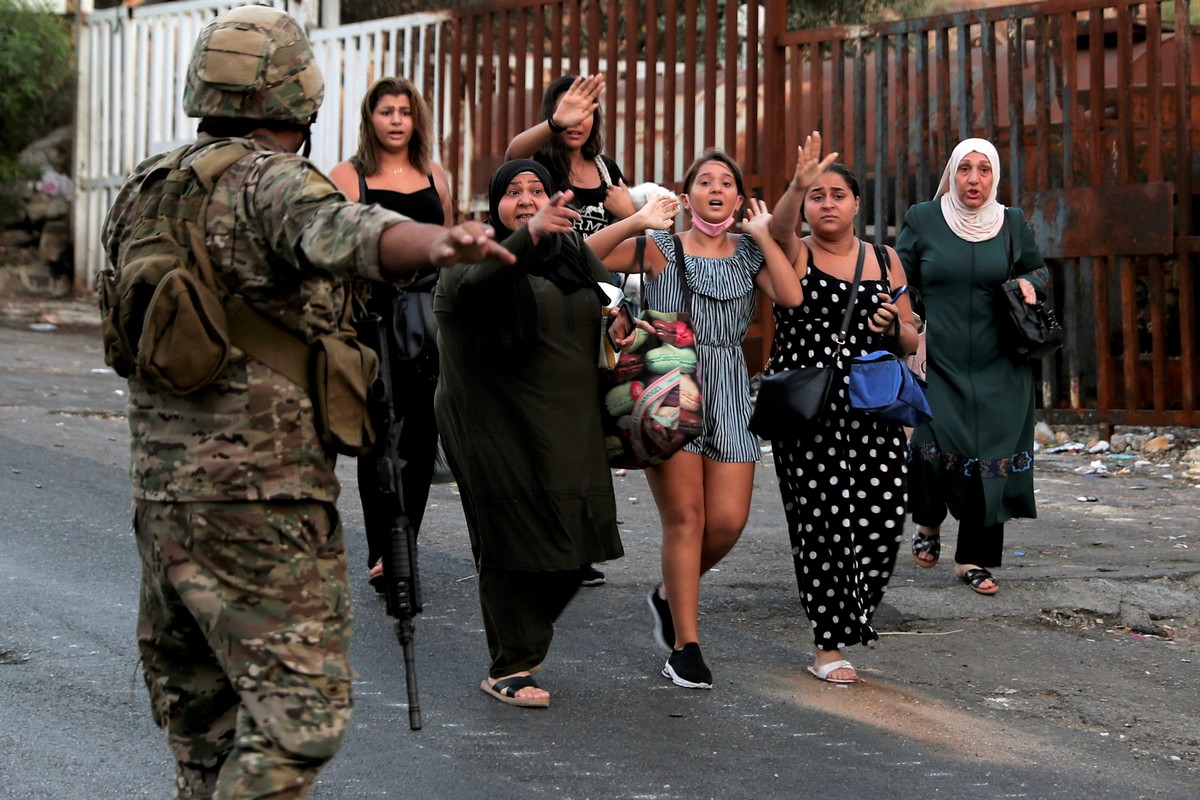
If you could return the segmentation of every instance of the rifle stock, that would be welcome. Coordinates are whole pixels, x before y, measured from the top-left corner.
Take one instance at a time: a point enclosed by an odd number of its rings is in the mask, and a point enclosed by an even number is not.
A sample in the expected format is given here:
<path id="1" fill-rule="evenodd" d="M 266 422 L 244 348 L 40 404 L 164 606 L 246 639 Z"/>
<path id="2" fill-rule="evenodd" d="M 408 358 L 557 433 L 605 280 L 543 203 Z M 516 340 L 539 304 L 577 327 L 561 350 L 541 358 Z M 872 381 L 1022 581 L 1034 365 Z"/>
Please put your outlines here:
<path id="1" fill-rule="evenodd" d="M 403 651 L 408 699 L 410 730 L 419 730 L 422 726 L 415 666 L 414 619 L 422 610 L 417 563 L 416 534 L 405 512 L 401 470 L 404 462 L 399 453 L 400 430 L 403 423 L 395 417 L 393 401 L 395 387 L 391 370 L 387 334 L 378 315 L 370 314 L 366 318 L 362 333 L 365 342 L 376 349 L 380 363 L 379 380 L 372 386 L 369 401 L 372 421 L 377 431 L 379 444 L 371 455 L 381 501 L 390 512 L 385 516 L 388 529 L 383 555 L 384 582 L 387 614 L 395 619 L 395 633 Z"/>

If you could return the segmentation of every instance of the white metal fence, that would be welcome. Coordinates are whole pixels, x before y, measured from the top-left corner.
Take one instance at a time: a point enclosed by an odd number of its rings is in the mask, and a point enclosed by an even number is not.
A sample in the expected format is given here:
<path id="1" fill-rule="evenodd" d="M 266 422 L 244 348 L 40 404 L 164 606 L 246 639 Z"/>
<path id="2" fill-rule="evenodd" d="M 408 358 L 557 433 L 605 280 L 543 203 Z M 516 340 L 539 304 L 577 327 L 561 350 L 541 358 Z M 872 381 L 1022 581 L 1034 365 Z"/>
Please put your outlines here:
<path id="1" fill-rule="evenodd" d="M 215 15 L 243 3 L 236 0 L 192 0 L 181 2 L 80 13 L 78 36 L 78 91 L 75 143 L 73 230 L 76 286 L 93 286 L 96 272 L 105 265 L 99 237 L 104 217 L 123 181 L 142 159 L 195 138 L 197 120 L 183 116 L 182 99 L 187 67 L 195 41 L 204 25 Z M 437 136 L 443 136 L 448 119 L 444 77 L 450 13 L 427 13 L 317 29 L 316 3 L 297 0 L 270 0 L 264 3 L 285 9 L 310 26 L 309 35 L 326 82 L 324 103 L 313 131 L 313 161 L 325 170 L 351 155 L 357 144 L 360 102 L 370 83 L 383 76 L 398 75 L 414 81 L 429 103 L 435 120 L 434 159 L 440 159 Z M 456 197 L 465 198 L 465 189 L 450 175 Z"/>

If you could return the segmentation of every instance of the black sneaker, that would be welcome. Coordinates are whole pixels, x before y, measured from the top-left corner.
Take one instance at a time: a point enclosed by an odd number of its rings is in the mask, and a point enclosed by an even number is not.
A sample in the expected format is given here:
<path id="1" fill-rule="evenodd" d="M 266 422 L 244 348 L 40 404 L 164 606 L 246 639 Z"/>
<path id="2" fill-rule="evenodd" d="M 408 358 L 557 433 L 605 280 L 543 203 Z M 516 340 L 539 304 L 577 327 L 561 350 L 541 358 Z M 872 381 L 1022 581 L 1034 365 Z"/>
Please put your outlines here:
<path id="1" fill-rule="evenodd" d="M 670 608 L 667 600 L 660 595 L 657 586 L 652 588 L 647 596 L 647 603 L 650 608 L 654 622 L 653 634 L 657 642 L 667 651 L 672 651 L 674 646 L 675 634 Z"/>
<path id="2" fill-rule="evenodd" d="M 580 585 L 586 587 L 591 587 L 603 585 L 607 582 L 604 573 L 598 570 L 592 564 L 581 568 L 581 578 Z"/>
<path id="3" fill-rule="evenodd" d="M 712 689 L 712 675 L 703 658 L 698 643 L 693 642 L 685 644 L 683 648 L 673 651 L 662 671 L 662 675 L 671 679 L 675 684 L 686 688 L 701 689 Z"/>

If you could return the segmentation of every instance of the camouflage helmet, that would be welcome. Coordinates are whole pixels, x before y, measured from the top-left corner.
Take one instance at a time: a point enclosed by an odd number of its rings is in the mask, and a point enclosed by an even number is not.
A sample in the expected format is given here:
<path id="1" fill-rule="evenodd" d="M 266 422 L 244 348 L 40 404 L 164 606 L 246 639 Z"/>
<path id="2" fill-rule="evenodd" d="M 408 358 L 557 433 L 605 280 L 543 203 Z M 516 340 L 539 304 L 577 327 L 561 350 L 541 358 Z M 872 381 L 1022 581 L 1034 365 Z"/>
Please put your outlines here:
<path id="1" fill-rule="evenodd" d="M 199 36 L 189 65 L 183 103 L 185 112 L 190 117 L 246 118 L 306 123 L 315 115 L 323 100 L 324 82 L 309 40 L 295 19 L 281 10 L 263 6 L 245 6 L 225 12 L 209 22 Z"/>

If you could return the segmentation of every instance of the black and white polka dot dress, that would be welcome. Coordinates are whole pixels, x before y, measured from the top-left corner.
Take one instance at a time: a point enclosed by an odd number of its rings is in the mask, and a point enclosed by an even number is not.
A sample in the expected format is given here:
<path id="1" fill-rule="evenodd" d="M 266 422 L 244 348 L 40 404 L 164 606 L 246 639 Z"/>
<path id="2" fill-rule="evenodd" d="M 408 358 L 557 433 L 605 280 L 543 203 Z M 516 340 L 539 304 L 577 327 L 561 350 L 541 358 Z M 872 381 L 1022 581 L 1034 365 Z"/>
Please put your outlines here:
<path id="1" fill-rule="evenodd" d="M 907 444 L 903 426 L 867 416 L 849 406 L 848 377 L 844 372 L 834 379 L 827 407 L 819 422 L 794 438 L 773 442 L 773 453 L 786 516 L 802 605 L 811 623 L 818 650 L 840 649 L 879 638 L 870 623 L 894 567 L 906 513 Z M 801 366 L 824 366 L 834 361 L 834 337 L 840 329 L 852 283 L 829 276 L 814 265 L 810 249 L 807 275 L 802 282 L 805 302 L 797 308 L 774 307 L 775 333 L 770 372 Z M 889 290 L 887 279 L 862 281 L 847 335 L 846 350 L 851 357 L 884 348 L 883 337 L 870 331 L 866 322 L 879 305 L 875 294 Z"/>

